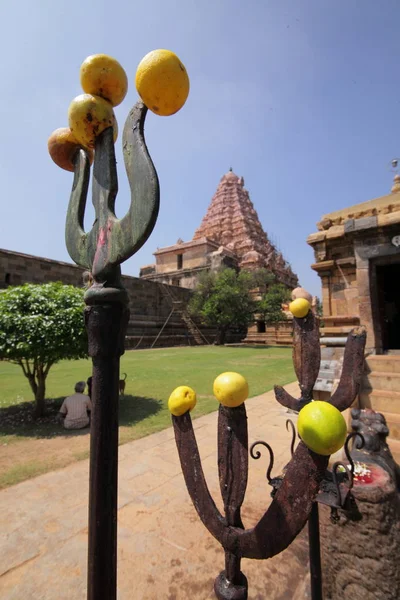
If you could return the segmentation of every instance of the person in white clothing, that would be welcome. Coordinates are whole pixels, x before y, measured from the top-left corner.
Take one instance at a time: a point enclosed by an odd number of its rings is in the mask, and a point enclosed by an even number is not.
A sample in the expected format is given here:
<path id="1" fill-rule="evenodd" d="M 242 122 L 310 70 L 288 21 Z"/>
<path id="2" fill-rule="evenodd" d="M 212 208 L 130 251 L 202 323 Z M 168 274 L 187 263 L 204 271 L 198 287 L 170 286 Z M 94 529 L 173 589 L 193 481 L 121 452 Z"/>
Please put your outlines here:
<path id="1" fill-rule="evenodd" d="M 80 381 L 75 386 L 75 393 L 65 399 L 60 409 L 59 414 L 63 422 L 65 429 L 80 429 L 89 426 L 90 422 L 90 413 L 92 406 L 90 398 L 83 393 L 86 386 L 86 382 Z"/>

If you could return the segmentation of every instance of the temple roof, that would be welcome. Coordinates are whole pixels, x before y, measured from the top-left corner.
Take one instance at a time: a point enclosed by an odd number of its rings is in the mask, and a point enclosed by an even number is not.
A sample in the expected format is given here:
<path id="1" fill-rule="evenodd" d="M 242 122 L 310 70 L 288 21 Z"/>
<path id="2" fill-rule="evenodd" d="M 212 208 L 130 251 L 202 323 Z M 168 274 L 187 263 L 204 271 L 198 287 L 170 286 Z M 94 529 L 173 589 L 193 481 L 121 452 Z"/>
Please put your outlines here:
<path id="1" fill-rule="evenodd" d="M 231 249 L 239 257 L 239 266 L 248 269 L 252 269 L 264 267 L 275 272 L 279 280 L 286 279 L 289 285 L 297 286 L 297 278 L 275 247 L 270 241 L 261 224 L 248 192 L 244 186 L 244 179 L 236 174 L 230 169 L 221 179 L 203 220 L 193 236 L 193 240 L 207 237 Z"/>

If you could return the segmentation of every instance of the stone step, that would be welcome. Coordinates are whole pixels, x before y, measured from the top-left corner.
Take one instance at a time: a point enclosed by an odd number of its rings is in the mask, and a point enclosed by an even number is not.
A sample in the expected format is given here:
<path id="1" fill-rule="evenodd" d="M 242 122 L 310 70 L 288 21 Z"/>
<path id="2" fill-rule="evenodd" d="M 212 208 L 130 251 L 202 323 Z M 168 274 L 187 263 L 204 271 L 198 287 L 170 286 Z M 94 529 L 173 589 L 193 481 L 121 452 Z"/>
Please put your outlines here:
<path id="1" fill-rule="evenodd" d="M 366 363 L 370 370 L 370 371 L 374 371 L 391 372 L 400 373 L 400 355 L 371 355 L 366 359 Z"/>
<path id="2" fill-rule="evenodd" d="M 354 326 L 350 325 L 345 325 L 343 326 L 339 326 L 325 327 L 321 328 L 322 339 L 323 341 L 323 336 L 340 335 L 348 334 L 349 333 L 353 330 Z"/>
<path id="3" fill-rule="evenodd" d="M 391 438 L 387 438 L 387 442 L 394 459 L 399 465 L 400 463 L 400 440 Z"/>
<path id="4" fill-rule="evenodd" d="M 161 335 L 158 339 L 154 347 L 157 348 L 164 347 L 185 346 L 192 345 L 190 346 L 205 345 L 204 341 L 200 344 L 196 342 L 192 336 L 189 338 L 182 336 L 165 336 Z M 125 338 L 125 346 L 127 350 L 150 348 L 155 340 L 155 336 L 131 337 L 129 336 Z"/>
<path id="5" fill-rule="evenodd" d="M 400 414 L 400 392 L 380 390 L 377 389 L 371 390 L 366 389 L 361 392 L 360 397 L 360 408 L 371 408 L 376 411 L 384 414 L 389 413 L 396 414 Z"/>
<path id="6" fill-rule="evenodd" d="M 368 373 L 363 376 L 363 387 L 368 388 L 374 390 L 391 391 L 396 392 L 400 392 L 400 373 L 392 371 L 375 371 Z"/>
<path id="7" fill-rule="evenodd" d="M 284 335 L 280 334 L 276 336 L 268 333 L 251 333 L 253 332 L 247 334 L 246 338 L 244 339 L 244 343 L 254 343 L 272 345 L 282 344 L 283 345 L 292 345 L 293 341 L 292 336 Z"/>
<path id="8" fill-rule="evenodd" d="M 389 430 L 389 438 L 393 440 L 400 440 L 400 414 L 385 412 L 384 414 Z"/>

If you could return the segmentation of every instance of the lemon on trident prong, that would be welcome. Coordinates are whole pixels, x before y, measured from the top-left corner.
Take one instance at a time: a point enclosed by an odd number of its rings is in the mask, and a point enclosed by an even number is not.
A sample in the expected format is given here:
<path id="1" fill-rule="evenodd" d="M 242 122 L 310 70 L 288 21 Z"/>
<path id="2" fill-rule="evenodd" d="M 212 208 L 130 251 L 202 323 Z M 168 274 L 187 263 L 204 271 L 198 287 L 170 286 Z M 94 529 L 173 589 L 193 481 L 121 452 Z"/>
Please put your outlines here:
<path id="1" fill-rule="evenodd" d="M 73 135 L 77 140 L 81 144 L 85 147 L 93 149 L 95 147 L 95 143 L 97 136 L 109 127 L 113 126 L 114 142 L 116 141 L 118 133 L 118 129 L 112 105 L 102 97 L 89 94 L 81 94 L 75 98 L 71 103 L 68 110 L 68 115 L 69 125 Z"/>
<path id="2" fill-rule="evenodd" d="M 185 67 L 177 56 L 173 52 L 163 49 L 158 49 L 150 52 L 142 59 L 138 66 L 135 81 L 137 90 L 140 96 L 147 108 L 156 114 L 163 116 L 169 116 L 175 113 L 181 109 L 185 103 L 189 93 L 190 84 L 188 75 Z"/>
<path id="3" fill-rule="evenodd" d="M 314 452 L 323 455 L 330 455 L 338 451 L 344 444 L 347 434 L 347 429 L 346 422 L 340 411 L 334 406 L 328 402 L 322 401 L 312 401 L 300 410 L 297 424 L 299 436 L 306 445 Z"/>
<path id="4" fill-rule="evenodd" d="M 299 318 L 303 318 L 309 313 L 311 306 L 308 300 L 304 298 L 298 298 L 294 300 L 289 304 L 289 310 L 293 315 L 294 317 Z"/>
<path id="5" fill-rule="evenodd" d="M 125 97 L 128 89 L 128 80 L 125 71 L 118 61 L 110 56 L 103 54 L 97 54 L 87 57 L 80 67 L 80 79 L 82 88 L 85 93 L 100 96 L 106 100 L 114 107 L 120 104 Z"/>
<path id="6" fill-rule="evenodd" d="M 191 388 L 187 386 L 180 386 L 175 388 L 171 394 L 168 401 L 168 407 L 171 413 L 175 416 L 180 416 L 187 412 L 192 410 L 195 406 L 197 401 L 195 391 Z"/>
<path id="7" fill-rule="evenodd" d="M 248 398 L 249 390 L 248 384 L 245 378 L 241 374 L 234 372 L 226 372 L 219 375 L 215 380 L 213 386 L 213 391 L 216 398 L 223 405 L 231 408 L 239 406 Z"/>

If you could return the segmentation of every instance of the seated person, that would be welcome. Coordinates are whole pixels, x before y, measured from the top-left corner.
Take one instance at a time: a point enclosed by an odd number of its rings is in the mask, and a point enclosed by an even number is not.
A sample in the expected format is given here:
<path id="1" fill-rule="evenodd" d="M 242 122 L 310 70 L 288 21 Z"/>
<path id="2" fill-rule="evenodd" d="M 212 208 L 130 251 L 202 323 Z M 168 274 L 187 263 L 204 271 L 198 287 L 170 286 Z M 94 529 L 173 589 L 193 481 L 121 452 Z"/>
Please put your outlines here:
<path id="1" fill-rule="evenodd" d="M 64 421 L 64 429 L 79 429 L 87 427 L 90 423 L 88 412 L 90 412 L 92 407 L 91 402 L 89 397 L 83 393 L 86 385 L 82 380 L 75 385 L 75 393 L 64 400 L 59 412 L 60 416 Z"/>

